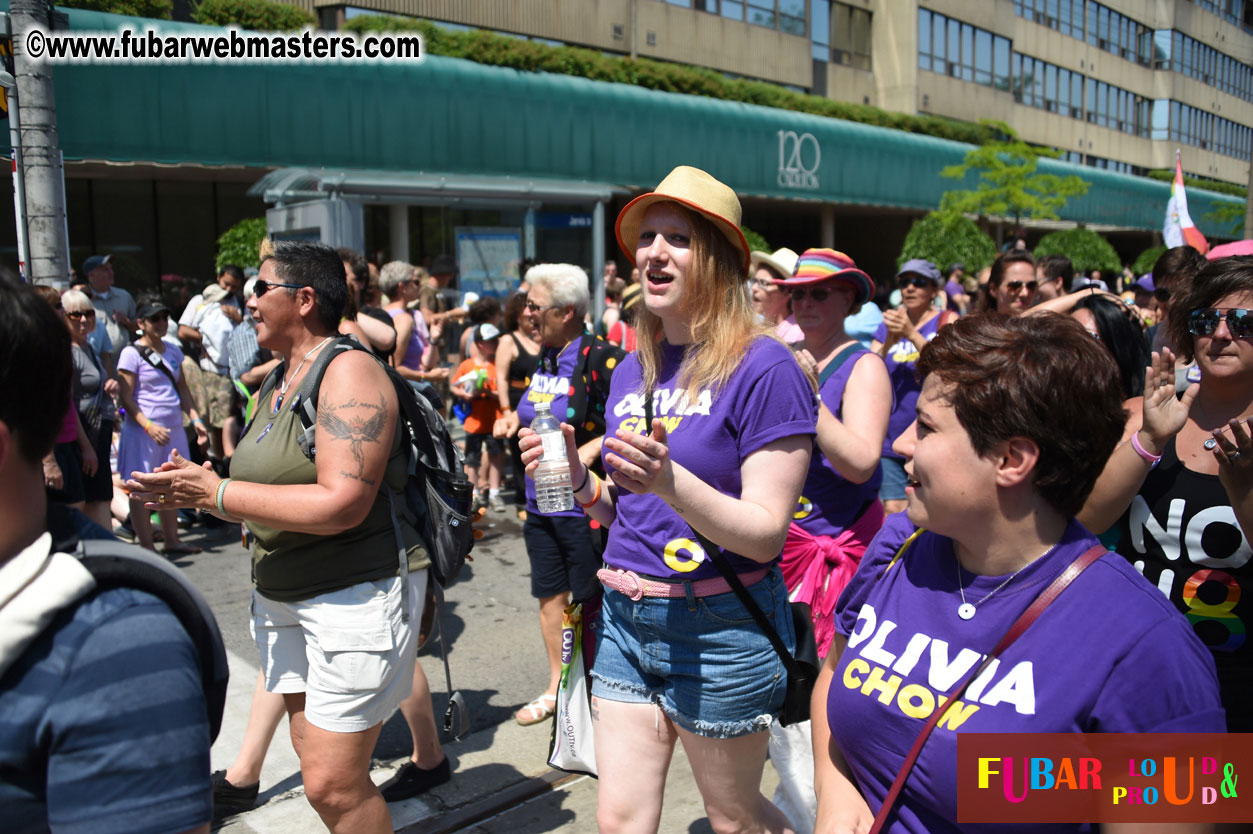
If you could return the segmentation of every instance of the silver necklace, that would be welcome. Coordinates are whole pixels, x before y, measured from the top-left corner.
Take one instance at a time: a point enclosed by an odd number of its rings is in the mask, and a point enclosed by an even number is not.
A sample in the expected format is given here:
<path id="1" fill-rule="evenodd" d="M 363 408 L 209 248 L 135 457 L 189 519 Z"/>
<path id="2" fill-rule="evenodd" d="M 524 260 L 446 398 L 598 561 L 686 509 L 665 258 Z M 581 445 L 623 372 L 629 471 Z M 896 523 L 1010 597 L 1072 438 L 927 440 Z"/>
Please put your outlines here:
<path id="1" fill-rule="evenodd" d="M 291 375 L 281 385 L 278 396 L 273 407 L 272 413 L 277 414 L 281 408 L 287 391 L 290 385 L 294 380 L 309 357 L 328 342 L 335 337 L 327 337 L 316 345 L 306 353 Z"/>
<path id="2" fill-rule="evenodd" d="M 985 602 L 1011 582 L 1020 572 L 1052 551 L 1056 547 L 1056 543 L 1038 557 L 1017 570 L 981 599 L 974 603 L 967 602 L 964 593 L 964 587 L 962 582 L 960 561 L 954 553 L 958 577 L 958 584 L 962 602 L 957 611 L 959 617 L 963 620 L 971 620 L 977 612 L 977 606 Z"/>

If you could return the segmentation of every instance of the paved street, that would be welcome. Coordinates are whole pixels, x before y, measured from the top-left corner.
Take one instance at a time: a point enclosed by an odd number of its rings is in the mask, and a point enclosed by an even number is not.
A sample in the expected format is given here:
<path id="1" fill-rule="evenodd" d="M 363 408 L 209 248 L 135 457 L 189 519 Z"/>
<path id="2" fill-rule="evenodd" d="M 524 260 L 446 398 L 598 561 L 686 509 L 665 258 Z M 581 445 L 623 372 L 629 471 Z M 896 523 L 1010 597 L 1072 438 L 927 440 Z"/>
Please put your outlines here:
<path id="1" fill-rule="evenodd" d="M 444 745 L 454 767 L 453 781 L 419 798 L 390 805 L 396 830 L 421 834 L 450 831 L 508 834 L 591 831 L 595 829 L 596 780 L 558 773 L 545 765 L 550 723 L 521 728 L 512 720 L 513 711 L 542 691 L 548 673 L 538 629 L 537 605 L 529 593 L 529 567 L 518 523 L 511 507 L 506 514 L 491 513 L 479 525 L 484 531 L 462 580 L 449 591 L 445 623 L 453 643 L 449 656 L 454 686 L 462 692 L 473 717 L 473 730 L 460 741 Z M 232 528 L 207 533 L 197 528 L 186 539 L 206 547 L 205 553 L 176 560 L 207 597 L 219 620 L 231 658 L 231 693 L 221 734 L 212 752 L 213 769 L 226 768 L 239 749 L 257 670 L 256 650 L 248 632 L 249 559 Z M 303 797 L 298 764 L 282 723 L 266 760 L 259 808 L 232 819 L 219 829 L 225 834 L 320 831 L 321 824 Z M 661 832 L 710 831 L 680 748 L 672 765 Z M 384 727 L 375 755 L 375 782 L 384 781 L 411 751 L 408 731 L 398 713 Z M 442 714 L 448 698 L 436 640 L 429 642 L 419 658 L 432 685 L 437 720 Z M 774 773 L 767 765 L 766 793 L 774 791 Z"/>

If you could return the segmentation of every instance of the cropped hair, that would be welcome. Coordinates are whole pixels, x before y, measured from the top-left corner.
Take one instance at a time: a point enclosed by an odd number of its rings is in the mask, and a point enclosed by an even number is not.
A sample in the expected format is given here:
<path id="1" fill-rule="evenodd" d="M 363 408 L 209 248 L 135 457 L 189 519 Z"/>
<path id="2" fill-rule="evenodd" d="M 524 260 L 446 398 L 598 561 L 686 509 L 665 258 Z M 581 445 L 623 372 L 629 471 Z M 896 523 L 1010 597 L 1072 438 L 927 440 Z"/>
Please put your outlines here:
<path id="1" fill-rule="evenodd" d="M 934 373 L 944 384 L 944 395 L 980 456 L 989 456 L 998 445 L 1016 436 L 1032 440 L 1040 451 L 1032 475 L 1032 484 L 1047 503 L 1068 518 L 1080 511 L 1122 434 L 1125 420 L 1118 370 L 1110 354 L 1071 317 L 1058 315 L 1009 317 L 999 313 L 965 316 L 943 329 L 922 351 L 916 366 L 920 380 Z"/>
<path id="2" fill-rule="evenodd" d="M 670 203 L 690 221 L 692 228 L 690 243 L 691 255 L 683 303 L 692 339 L 685 350 L 678 376 L 678 385 L 692 392 L 718 388 L 730 378 L 752 342 L 761 337 L 770 335 L 770 329 L 758 322 L 748 293 L 744 292 L 746 272 L 743 255 L 715 225 L 701 214 L 676 203 Z M 661 346 L 662 322 L 642 300 L 636 311 L 637 356 L 641 364 L 645 390 L 652 390 L 659 378 L 662 356 Z M 641 284 L 647 279 L 641 274 Z"/>
<path id="3" fill-rule="evenodd" d="M 1149 349 L 1142 330 L 1127 314 L 1127 308 L 1120 302 L 1115 302 L 1104 296 L 1086 294 L 1077 304 L 1075 309 L 1088 309 L 1092 314 L 1101 342 L 1114 359 L 1119 371 L 1120 383 L 1124 398 L 1140 397 L 1144 392 L 1145 369 L 1150 359 Z"/>
<path id="4" fill-rule="evenodd" d="M 414 269 L 412 265 L 404 261 L 396 260 L 383 265 L 379 272 L 378 280 L 381 291 L 389 297 L 394 295 L 401 284 L 414 278 Z"/>
<path id="5" fill-rule="evenodd" d="M 65 324 L 42 295 L 19 283 L 10 271 L 0 268 L 0 420 L 7 425 L 15 440 L 17 450 L 26 463 L 35 467 L 52 448 L 62 425 L 69 399 L 72 375 L 70 334 Z"/>
<path id="6" fill-rule="evenodd" d="M 86 312 L 94 309 L 89 297 L 84 293 L 76 289 L 67 290 L 61 294 L 61 304 L 63 309 L 67 312 Z"/>
<path id="7" fill-rule="evenodd" d="M 1053 281 L 1060 277 L 1064 291 L 1069 292 L 1075 274 L 1073 264 L 1067 256 L 1059 254 L 1050 254 L 1043 257 L 1038 261 L 1038 266 L 1042 271 L 1046 280 Z"/>
<path id="8" fill-rule="evenodd" d="M 310 241 L 270 241 L 262 261 L 274 260 L 275 272 L 281 283 L 291 283 L 311 287 L 315 292 L 317 319 L 323 329 L 332 333 L 336 332 L 345 310 L 349 294 L 343 271 L 343 259 L 339 252 L 323 243 Z M 294 295 L 299 289 L 287 289 L 288 294 Z"/>
<path id="9" fill-rule="evenodd" d="M 501 315 L 501 306 L 499 300 L 492 296 L 485 296 L 472 303 L 467 311 L 469 322 L 476 325 L 495 321 Z"/>
<path id="10" fill-rule="evenodd" d="M 1229 295 L 1237 293 L 1253 293 L 1253 256 L 1233 256 L 1218 259 L 1209 263 L 1188 283 L 1187 287 L 1171 306 L 1171 314 L 1167 323 L 1172 341 L 1188 361 L 1193 360 L 1195 349 L 1195 337 L 1188 329 L 1188 319 L 1191 313 L 1196 310 L 1215 307 L 1220 300 Z"/>
<path id="11" fill-rule="evenodd" d="M 220 276 L 224 274 L 230 275 L 238 280 L 241 286 L 247 279 L 242 269 L 236 265 L 228 264 L 221 267 L 217 274 Z"/>
<path id="12" fill-rule="evenodd" d="M 1153 282 L 1156 287 L 1164 287 L 1180 292 L 1186 292 L 1187 286 L 1193 278 L 1207 266 L 1208 262 L 1203 254 L 1191 246 L 1185 245 L 1165 250 L 1155 262 L 1152 270 Z"/>
<path id="13" fill-rule="evenodd" d="M 558 263 L 542 263 L 532 267 L 526 272 L 525 280 L 529 287 L 542 286 L 549 291 L 552 304 L 573 307 L 576 319 L 580 320 L 587 314 L 590 304 L 590 296 L 588 276 L 582 268 L 572 264 Z"/>

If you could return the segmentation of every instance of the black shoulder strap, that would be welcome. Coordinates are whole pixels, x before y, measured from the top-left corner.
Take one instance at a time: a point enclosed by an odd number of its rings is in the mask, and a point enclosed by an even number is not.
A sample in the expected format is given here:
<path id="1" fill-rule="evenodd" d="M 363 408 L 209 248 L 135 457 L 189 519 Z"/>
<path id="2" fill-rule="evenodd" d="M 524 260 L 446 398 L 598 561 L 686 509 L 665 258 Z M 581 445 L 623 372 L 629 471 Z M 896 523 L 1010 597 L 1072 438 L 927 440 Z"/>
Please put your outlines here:
<path id="1" fill-rule="evenodd" d="M 822 371 L 819 377 L 819 388 L 828 381 L 833 374 L 855 353 L 861 350 L 863 347 L 860 342 L 854 342 L 834 357 Z"/>
<path id="2" fill-rule="evenodd" d="M 155 351 L 151 348 L 136 342 L 134 345 L 141 356 L 147 363 L 164 374 L 175 388 L 177 390 L 178 384 L 171 370 L 161 357 L 157 356 Z"/>
<path id="3" fill-rule="evenodd" d="M 198 589 L 187 580 L 179 569 L 135 546 L 107 540 L 81 540 L 74 554 L 93 576 L 100 589 L 129 588 L 149 593 L 165 603 L 187 631 L 197 651 L 209 725 L 211 742 L 217 738 L 221 725 L 229 676 L 228 664 L 223 639 L 211 608 Z"/>
<path id="4" fill-rule="evenodd" d="M 286 360 L 282 360 L 278 365 L 269 372 L 263 381 L 261 386 L 255 395 L 256 406 L 251 420 L 245 425 L 241 433 L 240 442 L 247 435 L 252 426 L 269 406 L 270 398 L 280 379 L 286 374 Z"/>

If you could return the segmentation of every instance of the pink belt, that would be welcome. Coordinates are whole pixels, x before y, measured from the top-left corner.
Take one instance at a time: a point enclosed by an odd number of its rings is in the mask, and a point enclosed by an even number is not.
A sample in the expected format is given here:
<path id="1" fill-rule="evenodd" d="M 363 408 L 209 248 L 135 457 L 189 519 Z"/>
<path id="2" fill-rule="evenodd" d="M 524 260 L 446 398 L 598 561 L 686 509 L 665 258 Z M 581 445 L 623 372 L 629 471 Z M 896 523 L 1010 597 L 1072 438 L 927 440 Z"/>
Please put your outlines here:
<path id="1" fill-rule="evenodd" d="M 671 583 L 643 578 L 633 571 L 617 569 L 603 568 L 597 572 L 597 578 L 605 587 L 620 592 L 636 602 L 644 597 L 681 598 L 687 596 L 686 586 L 690 586 L 694 597 L 703 597 L 726 593 L 732 590 L 727 581 L 722 577 L 718 577 L 690 582 L 679 580 Z M 762 569 L 738 575 L 745 587 L 755 584 L 768 574 L 769 569 Z"/>

